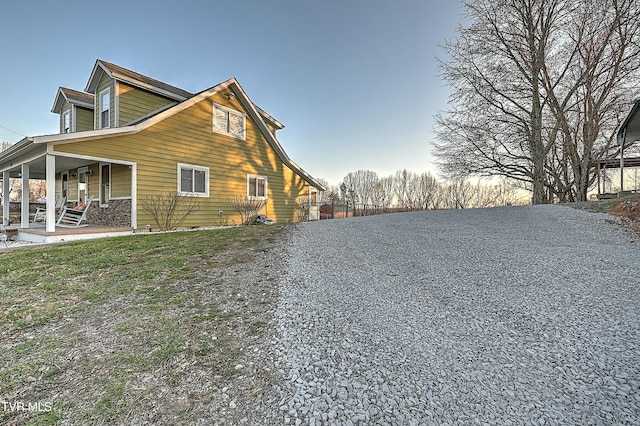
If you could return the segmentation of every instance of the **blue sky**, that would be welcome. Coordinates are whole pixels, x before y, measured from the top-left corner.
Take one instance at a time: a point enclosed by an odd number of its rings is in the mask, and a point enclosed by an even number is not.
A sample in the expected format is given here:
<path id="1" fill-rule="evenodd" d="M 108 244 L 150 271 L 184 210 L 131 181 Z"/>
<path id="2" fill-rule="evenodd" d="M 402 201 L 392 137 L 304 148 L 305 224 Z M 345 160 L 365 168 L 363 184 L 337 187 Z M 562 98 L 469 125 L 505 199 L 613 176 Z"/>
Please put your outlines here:
<path id="1" fill-rule="evenodd" d="M 349 172 L 368 168 L 383 177 L 404 168 L 417 172 L 436 171 L 429 154 L 435 112 L 446 108 L 449 90 L 438 76 L 437 57 L 444 57 L 440 46 L 453 36 L 463 10 L 456 0 L 250 0 L 110 1 L 98 9 L 97 2 L 70 0 L 62 3 L 45 0 L 26 1 L 4 4 L 0 20 L 0 126 L 28 135 L 58 133 L 57 118 L 50 112 L 58 86 L 84 90 L 96 58 L 102 59 L 196 93 L 235 76 L 253 101 L 287 126 L 277 136 L 290 157 L 312 175 L 336 184 Z M 0 140 L 17 141 L 22 137 L 0 127 Z"/>

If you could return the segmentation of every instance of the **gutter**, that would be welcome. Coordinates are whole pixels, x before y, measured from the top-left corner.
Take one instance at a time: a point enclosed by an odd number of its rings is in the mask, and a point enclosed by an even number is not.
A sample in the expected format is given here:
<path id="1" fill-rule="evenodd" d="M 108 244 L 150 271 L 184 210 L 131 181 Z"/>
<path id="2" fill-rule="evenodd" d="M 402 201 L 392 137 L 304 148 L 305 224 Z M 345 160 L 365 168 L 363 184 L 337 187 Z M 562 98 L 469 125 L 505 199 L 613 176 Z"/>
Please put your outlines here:
<path id="1" fill-rule="evenodd" d="M 16 154 L 33 143 L 34 143 L 34 138 L 30 137 L 25 137 L 10 147 L 6 150 L 0 153 L 0 161 L 4 160 L 4 159 Z"/>

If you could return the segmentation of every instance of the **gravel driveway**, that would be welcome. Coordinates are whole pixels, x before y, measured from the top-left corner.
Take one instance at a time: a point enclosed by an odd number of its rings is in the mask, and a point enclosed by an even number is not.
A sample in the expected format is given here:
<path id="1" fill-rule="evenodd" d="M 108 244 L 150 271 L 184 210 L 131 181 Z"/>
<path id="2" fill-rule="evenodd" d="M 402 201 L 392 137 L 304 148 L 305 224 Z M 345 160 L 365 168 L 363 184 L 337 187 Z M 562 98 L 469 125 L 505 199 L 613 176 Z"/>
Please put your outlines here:
<path id="1" fill-rule="evenodd" d="M 517 424 L 640 424 L 640 240 L 610 221 L 612 216 L 590 213 L 561 206 L 535 206 L 472 210 L 419 212 L 298 224 L 290 242 L 276 317 L 276 332 L 272 342 L 282 383 L 276 401 L 285 424 Z"/>

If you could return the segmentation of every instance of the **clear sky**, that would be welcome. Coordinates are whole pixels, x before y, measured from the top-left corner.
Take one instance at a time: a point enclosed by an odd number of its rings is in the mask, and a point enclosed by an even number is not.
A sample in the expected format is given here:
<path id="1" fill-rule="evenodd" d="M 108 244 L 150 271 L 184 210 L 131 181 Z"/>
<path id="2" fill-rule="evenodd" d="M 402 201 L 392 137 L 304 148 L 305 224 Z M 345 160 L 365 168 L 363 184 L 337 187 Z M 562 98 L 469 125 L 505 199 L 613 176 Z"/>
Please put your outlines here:
<path id="1" fill-rule="evenodd" d="M 349 172 L 368 168 L 383 177 L 403 168 L 416 172 L 436 171 L 429 154 L 435 113 L 447 107 L 449 90 L 440 78 L 436 59 L 444 56 L 440 46 L 454 35 L 462 10 L 457 0 L 174 0 L 112 0 L 101 3 L 83 0 L 55 2 L 48 0 L 9 1 L 0 12 L 0 127 L 0 140 L 16 141 L 22 138 L 3 127 L 31 136 L 59 132 L 57 118 L 50 112 L 58 86 L 84 90 L 96 58 L 102 59 L 196 93 L 235 76 L 253 101 L 286 126 L 277 136 L 291 158 L 313 176 L 336 184 Z"/>

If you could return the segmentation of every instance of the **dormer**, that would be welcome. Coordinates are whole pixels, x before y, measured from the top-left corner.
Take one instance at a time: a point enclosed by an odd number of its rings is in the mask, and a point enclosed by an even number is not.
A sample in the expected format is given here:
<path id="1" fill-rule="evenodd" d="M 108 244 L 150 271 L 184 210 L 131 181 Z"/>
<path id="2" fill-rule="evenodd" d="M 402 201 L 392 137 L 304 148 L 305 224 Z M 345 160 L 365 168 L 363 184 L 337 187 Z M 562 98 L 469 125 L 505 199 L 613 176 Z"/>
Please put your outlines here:
<path id="1" fill-rule="evenodd" d="M 59 87 L 51 112 L 59 114 L 60 133 L 66 133 L 93 130 L 94 102 L 94 97 L 91 93 L 82 92 L 63 87 Z"/>
<path id="2" fill-rule="evenodd" d="M 94 95 L 94 129 L 125 126 L 144 118 L 149 117 L 167 109 L 193 96 L 193 94 L 173 86 L 102 60 L 97 60 L 85 89 L 85 91 Z"/>

